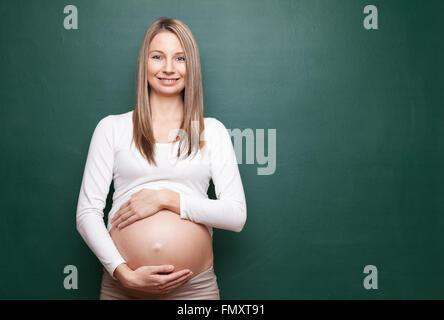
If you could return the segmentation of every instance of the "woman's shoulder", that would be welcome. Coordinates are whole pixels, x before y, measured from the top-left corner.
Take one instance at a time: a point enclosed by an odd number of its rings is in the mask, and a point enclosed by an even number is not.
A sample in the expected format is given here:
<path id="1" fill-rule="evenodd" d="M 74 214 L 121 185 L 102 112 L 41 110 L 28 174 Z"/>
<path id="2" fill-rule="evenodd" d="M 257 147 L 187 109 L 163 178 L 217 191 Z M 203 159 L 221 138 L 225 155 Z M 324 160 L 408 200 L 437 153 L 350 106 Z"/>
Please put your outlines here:
<path id="1" fill-rule="evenodd" d="M 116 114 L 112 114 L 107 117 L 112 117 L 115 122 L 127 122 L 132 119 L 133 110 L 131 110 L 129 111 L 124 113 Z"/>
<path id="2" fill-rule="evenodd" d="M 100 119 L 96 126 L 95 131 L 96 135 L 104 138 L 108 141 L 113 141 L 114 146 L 118 146 L 121 141 L 132 132 L 132 111 L 118 114 L 110 114 L 105 116 Z"/>
<path id="3" fill-rule="evenodd" d="M 222 142 L 229 140 L 231 144 L 230 133 L 225 126 L 221 121 L 214 117 L 204 117 L 205 125 L 204 134 L 205 138 L 204 139 L 208 142 L 211 148 L 216 148 L 216 149 L 220 148 Z"/>
<path id="4" fill-rule="evenodd" d="M 131 110 L 131 111 L 123 113 L 117 114 L 110 114 L 102 118 L 101 119 L 98 124 L 99 125 L 105 126 L 112 130 L 122 129 L 126 127 L 130 124 L 132 124 L 132 114 L 133 110 Z"/>
<path id="5" fill-rule="evenodd" d="M 206 117 L 204 118 L 205 130 L 208 129 L 213 132 L 216 132 L 221 133 L 225 131 L 227 131 L 227 129 L 223 123 L 221 121 L 214 117 Z"/>

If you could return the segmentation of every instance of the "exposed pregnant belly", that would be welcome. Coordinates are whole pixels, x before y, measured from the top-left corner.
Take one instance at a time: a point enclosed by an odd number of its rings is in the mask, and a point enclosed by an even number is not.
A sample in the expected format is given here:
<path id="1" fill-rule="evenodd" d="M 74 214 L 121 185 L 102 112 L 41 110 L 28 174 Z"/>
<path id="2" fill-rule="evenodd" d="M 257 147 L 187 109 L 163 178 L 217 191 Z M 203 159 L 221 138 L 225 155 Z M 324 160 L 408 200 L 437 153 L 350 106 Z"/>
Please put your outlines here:
<path id="1" fill-rule="evenodd" d="M 175 266 L 175 271 L 185 269 L 189 269 L 193 271 L 193 277 L 213 265 L 213 256 L 212 239 L 207 229 L 204 225 L 195 223 L 189 220 L 181 219 L 179 215 L 168 210 L 162 210 L 149 217 L 137 221 L 119 230 L 113 226 L 110 232 L 110 234 L 118 250 L 129 266 L 133 270 L 141 266 L 147 265 L 147 266 L 171 264 Z"/>

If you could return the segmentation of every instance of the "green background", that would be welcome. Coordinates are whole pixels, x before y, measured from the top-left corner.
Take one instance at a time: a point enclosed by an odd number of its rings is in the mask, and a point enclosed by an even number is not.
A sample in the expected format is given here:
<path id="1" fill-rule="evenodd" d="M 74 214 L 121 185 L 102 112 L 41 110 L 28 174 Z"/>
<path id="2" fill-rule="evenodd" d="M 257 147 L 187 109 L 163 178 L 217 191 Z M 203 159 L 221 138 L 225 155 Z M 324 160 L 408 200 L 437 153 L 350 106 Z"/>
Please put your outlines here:
<path id="1" fill-rule="evenodd" d="M 199 45 L 203 76 L 205 116 L 217 117 L 228 128 L 277 129 L 276 173 L 266 176 L 257 175 L 258 164 L 239 164 L 247 201 L 248 219 L 241 234 L 214 228 L 215 269 L 222 299 L 444 299 L 444 293 L 444 107 L 444 54 L 442 17 L 444 5 L 443 1 L 312 1 L 207 1 L 118 1 L 104 0 L 64 1 L 0 1 L 1 154 L 0 299 L 98 299 L 102 266 L 76 231 L 75 214 L 82 176 L 92 132 L 101 117 L 131 111 L 135 102 L 135 76 L 138 51 L 147 28 L 159 16 L 178 18 L 191 28 Z M 75 264 L 79 273 L 79 290 L 64 290 L 63 267 Z M 368 4 L 377 5 L 379 17 L 379 30 L 365 30 L 363 8 Z M 63 7 L 69 4 L 77 5 L 79 30 L 65 30 Z M 365 264 L 378 267 L 378 290 L 366 290 L 363 286 Z M 105 213 L 111 208 L 112 185 Z"/>

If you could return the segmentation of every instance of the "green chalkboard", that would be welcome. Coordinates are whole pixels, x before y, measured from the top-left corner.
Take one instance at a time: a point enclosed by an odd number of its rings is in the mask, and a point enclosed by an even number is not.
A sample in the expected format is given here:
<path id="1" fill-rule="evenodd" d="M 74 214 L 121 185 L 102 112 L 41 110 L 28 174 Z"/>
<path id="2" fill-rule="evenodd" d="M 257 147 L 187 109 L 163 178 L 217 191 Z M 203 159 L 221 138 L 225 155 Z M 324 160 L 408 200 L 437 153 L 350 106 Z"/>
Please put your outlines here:
<path id="1" fill-rule="evenodd" d="M 0 1 L 1 153 L 1 206 L 0 239 L 2 256 L 0 264 L 0 299 L 98 299 L 102 267 L 76 230 L 76 206 L 91 135 L 99 120 L 110 114 L 122 114 L 135 108 L 135 76 L 138 51 L 146 29 L 159 16 L 173 17 L 186 23 L 194 33 L 200 49 L 203 78 L 205 116 L 218 118 L 229 129 L 252 130 L 257 151 L 260 132 L 264 133 L 264 152 L 275 159 L 276 166 L 273 174 L 259 174 L 258 169 L 265 167 L 259 153 L 246 162 L 246 143 L 242 146 L 243 161 L 239 165 L 247 201 L 247 223 L 241 233 L 214 228 L 214 264 L 222 299 L 444 299 L 444 82 L 443 1 L 371 1 L 377 9 L 377 28 L 366 29 L 364 8 L 370 3 L 361 0 L 191 1 L 81 0 L 71 1 Z M 66 265 L 75 265 L 78 271 L 78 290 L 66 290 L 63 284 Z M 64 7 L 69 4 L 77 7 L 78 29 L 64 29 Z M 365 288 L 365 266 L 377 267 L 377 288 Z M 274 128 L 276 135 L 275 152 L 269 146 Z M 110 210 L 113 188 L 111 184 L 106 213 Z"/>

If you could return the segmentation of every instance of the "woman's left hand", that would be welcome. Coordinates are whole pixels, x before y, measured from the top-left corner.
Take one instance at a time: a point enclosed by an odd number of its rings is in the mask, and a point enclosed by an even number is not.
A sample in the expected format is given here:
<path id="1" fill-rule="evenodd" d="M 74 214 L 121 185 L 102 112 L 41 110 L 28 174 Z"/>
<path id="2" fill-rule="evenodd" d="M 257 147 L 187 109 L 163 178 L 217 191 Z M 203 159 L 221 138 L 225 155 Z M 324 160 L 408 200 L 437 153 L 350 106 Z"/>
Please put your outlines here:
<path id="1" fill-rule="evenodd" d="M 133 194 L 129 200 L 121 206 L 110 221 L 111 224 L 117 226 L 118 229 L 121 229 L 127 226 L 136 221 L 152 215 L 162 209 L 162 201 L 161 201 L 163 190 L 143 189 Z"/>

